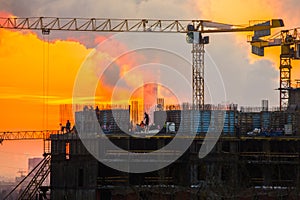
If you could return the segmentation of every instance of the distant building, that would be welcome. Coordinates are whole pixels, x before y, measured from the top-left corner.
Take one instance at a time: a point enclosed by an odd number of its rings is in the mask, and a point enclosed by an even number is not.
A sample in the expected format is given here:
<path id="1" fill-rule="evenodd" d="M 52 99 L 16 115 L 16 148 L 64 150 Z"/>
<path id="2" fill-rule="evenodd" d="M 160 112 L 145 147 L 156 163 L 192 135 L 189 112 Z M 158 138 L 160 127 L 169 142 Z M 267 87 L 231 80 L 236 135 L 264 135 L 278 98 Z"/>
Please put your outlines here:
<path id="1" fill-rule="evenodd" d="M 164 105 L 165 107 L 164 102 L 164 98 L 157 98 L 157 104 L 156 109 L 157 111 L 161 111 L 164 110 Z"/>
<path id="2" fill-rule="evenodd" d="M 300 111 L 300 88 L 291 88 L 289 91 L 289 108 L 287 109 L 291 110 L 295 110 L 299 109 Z"/>
<path id="3" fill-rule="evenodd" d="M 10 182 L 0 181 L 0 199 L 4 199 L 5 196 L 13 189 L 16 184 L 15 182 Z M 17 199 L 17 195 L 19 194 L 16 194 L 9 199 L 9 200 L 12 199 Z"/>
<path id="4" fill-rule="evenodd" d="M 268 111 L 268 100 L 262 100 L 262 111 Z"/>
<path id="5" fill-rule="evenodd" d="M 139 101 L 135 100 L 133 101 L 131 101 L 130 108 L 130 118 L 134 125 L 135 124 L 136 124 L 140 122 L 139 119 Z"/>
<path id="6" fill-rule="evenodd" d="M 37 157 L 33 158 L 29 158 L 28 161 L 28 173 L 32 171 L 32 170 L 44 159 L 40 157 Z"/>
<path id="7" fill-rule="evenodd" d="M 68 121 L 66 120 L 70 120 L 71 124 L 74 124 L 73 113 L 73 108 L 72 104 L 61 104 L 59 108 L 60 123 L 64 125 Z"/>
<path id="8" fill-rule="evenodd" d="M 155 83 L 148 83 L 150 84 L 146 84 L 143 86 L 143 90 L 144 108 L 144 112 L 146 112 L 148 113 L 152 111 L 150 110 L 154 111 L 157 101 L 157 97 L 158 85 Z"/>
<path id="9" fill-rule="evenodd" d="M 129 111 L 128 109 L 114 109 L 112 110 L 100 110 L 96 117 L 96 111 L 94 110 L 90 110 L 80 111 L 75 113 L 76 119 L 76 129 L 79 130 L 83 130 L 88 132 L 97 133 L 99 129 L 99 125 L 105 133 L 116 133 L 122 131 L 128 131 L 130 122 Z M 98 121 L 93 121 L 96 120 Z"/>
<path id="10" fill-rule="evenodd" d="M 127 173 L 113 169 L 101 163 L 90 154 L 76 133 L 51 135 L 51 199 L 75 199 L 80 200 L 93 199 L 97 200 L 108 199 L 219 199 L 233 199 L 251 199 L 256 198 L 261 199 L 277 194 L 286 199 L 299 199 L 300 168 L 298 148 L 300 139 L 296 137 L 282 137 L 284 125 L 291 124 L 293 129 L 295 124 L 300 124 L 299 112 L 265 111 L 250 112 L 238 111 L 235 106 L 210 106 L 211 109 L 195 112 L 186 105 L 187 109 L 181 110 L 176 108 L 164 111 L 158 111 L 154 112 L 155 120 L 174 123 L 176 132 L 181 127 L 186 137 L 178 137 L 180 144 L 190 137 L 195 124 L 194 117 L 198 119 L 196 129 L 197 135 L 185 152 L 176 161 L 162 169 L 147 173 Z M 95 111 L 91 110 L 76 112 L 76 125 L 79 129 L 83 127 L 91 137 L 87 142 L 104 155 L 106 160 L 117 165 L 127 165 L 127 151 L 142 153 L 153 152 L 169 144 L 174 138 L 174 133 L 170 134 L 166 131 L 161 131 L 155 136 L 147 138 L 132 137 L 120 131 L 121 129 L 116 122 L 120 120 L 125 127 L 129 123 L 129 110 L 115 110 L 115 119 L 112 110 L 102 110 L 98 115 L 97 122 L 102 125 L 107 124 L 113 125 L 115 134 L 107 134 L 108 139 L 124 151 L 112 149 L 102 143 L 104 138 L 95 133 L 93 118 Z M 222 119 L 224 120 L 221 137 L 206 157 L 199 159 L 199 149 L 208 147 L 203 136 L 214 133 L 214 123 Z M 254 129 L 266 129 L 260 132 L 267 137 L 249 137 L 248 132 Z M 157 154 L 167 160 L 179 151 L 163 151 Z M 145 164 L 157 164 L 158 160 L 148 159 Z M 220 110 L 224 111 L 224 116 L 218 114 Z M 134 109 L 138 110 L 140 105 L 136 104 Z"/>

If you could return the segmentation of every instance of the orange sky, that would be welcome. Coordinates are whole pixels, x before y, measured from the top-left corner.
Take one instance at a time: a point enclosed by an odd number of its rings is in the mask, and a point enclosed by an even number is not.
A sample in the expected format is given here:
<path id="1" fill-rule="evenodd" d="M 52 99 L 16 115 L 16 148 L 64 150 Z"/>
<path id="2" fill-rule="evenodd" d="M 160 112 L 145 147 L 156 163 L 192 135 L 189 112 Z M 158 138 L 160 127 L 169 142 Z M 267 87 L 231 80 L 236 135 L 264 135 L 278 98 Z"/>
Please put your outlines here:
<path id="1" fill-rule="evenodd" d="M 38 37 L 36 33 L 28 31 L 17 31 L 0 29 L 0 68 L 1 72 L 0 87 L 0 131 L 56 129 L 59 127 L 59 104 L 70 103 L 74 81 L 78 70 L 86 57 L 92 50 L 81 43 L 73 39 L 65 40 L 51 40 L 51 34 L 49 38 L 51 42 L 48 44 Z M 289 13 L 281 9 L 283 1 L 262 1 L 258 0 L 248 1 L 221 0 L 223 1 L 203 1 L 196 3 L 200 13 L 202 13 L 202 18 L 228 23 L 242 24 L 249 21 L 249 19 L 259 19 L 284 18 L 287 27 L 296 27 L 299 23 L 298 19 L 291 18 Z M 15 167 L 11 168 L 8 166 L 24 166 L 26 158 L 22 157 L 22 161 L 12 161 L 11 163 L 5 164 L 9 154 L 4 152 L 14 152 L 15 149 L 21 149 L 29 155 L 41 155 L 42 145 L 37 142 L 32 143 L 28 142 L 12 142 L 4 141 L 3 145 L 0 145 L 0 170 L 5 170 L 7 176 L 11 176 L 15 175 L 17 171 Z M 278 68 L 279 58 L 278 48 L 268 50 L 264 59 L 270 59 L 274 63 L 274 67 Z M 236 43 L 242 47 L 249 48 L 249 44 L 245 43 L 247 34 L 236 34 Z M 133 60 L 117 63 L 124 68 L 130 68 L 129 64 L 133 64 Z M 255 62 L 259 58 L 248 53 L 249 62 Z M 293 70 L 294 78 L 298 75 L 300 71 L 296 66 Z M 45 105 L 44 92 L 48 93 L 47 100 L 48 104 Z M 44 91 L 43 84 L 48 80 L 47 84 L 48 89 Z M 13 159 L 18 160 L 19 153 L 13 155 Z M 95 41 L 102 41 L 104 37 L 97 37 Z M 1 12 L 0 16 L 6 16 L 9 14 Z M 45 111 L 46 105 L 48 109 L 47 117 Z M 43 78 L 45 73 L 47 78 Z"/>
<path id="2" fill-rule="evenodd" d="M 36 33 L 0 29 L 0 58 L 1 68 L 0 91 L 0 131 L 59 129 L 59 104 L 68 102 L 72 94 L 73 83 L 78 69 L 85 58 L 91 50 L 78 42 L 58 40 L 49 44 L 49 49 L 47 44 L 37 37 Z M 27 170 L 27 158 L 35 156 L 42 156 L 42 142 L 32 141 L 4 141 L 0 148 L 0 171 L 5 172 L 5 176 L 11 177 L 15 176 L 19 168 Z M 48 90 L 43 90 L 43 72 L 47 74 L 48 86 Z M 48 92 L 48 105 L 44 104 L 43 94 Z M 45 111 L 46 105 L 48 109 L 48 115 Z M 49 64 L 47 63 L 49 51 Z"/>
<path id="3" fill-rule="evenodd" d="M 49 129 L 57 128 L 57 122 L 59 118 L 57 115 L 58 111 L 58 105 L 64 103 L 70 103 L 74 81 L 78 70 L 87 55 L 92 51 L 77 41 L 63 41 L 59 40 L 53 41 L 48 45 L 34 33 L 27 31 L 15 31 L 0 29 L 0 61 L 1 65 L 0 94 L 0 105 L 1 113 L 0 118 L 6 121 L 0 125 L 0 130 L 25 130 L 51 128 Z M 277 16 L 279 3 L 274 3 L 255 1 L 235 1 L 208 1 L 204 4 L 210 9 L 201 9 L 202 5 L 198 7 L 206 18 L 216 21 L 226 22 L 240 24 L 247 22 L 255 16 L 255 19 L 269 19 Z M 274 66 L 278 65 L 279 60 L 278 55 L 278 48 L 270 48 L 266 53 L 265 59 L 271 58 Z M 48 104 L 48 128 L 43 124 L 44 102 L 43 95 L 46 91 L 48 94 L 47 98 Z M 117 65 L 121 66 L 121 74 L 130 68 L 135 62 L 127 59 L 126 61 L 119 60 Z M 237 43 L 249 47 L 244 38 L 246 34 L 237 35 Z M 250 62 L 254 62 L 259 58 L 248 53 Z M 49 89 L 44 91 L 43 86 L 43 82 L 49 80 L 49 83 L 45 83 Z M 15 114 L 11 113 L 18 113 L 19 120 L 16 127 L 16 121 Z M 43 73 L 47 74 L 48 79 L 43 77 Z M 102 36 L 95 40 L 103 40 Z M 298 73 L 297 67 L 295 70 L 294 74 Z M 8 15 L 7 12 L 1 15 Z M 235 13 L 230 15 L 227 13 Z"/>
<path id="4" fill-rule="evenodd" d="M 58 118 L 57 113 L 57 105 L 64 102 L 71 97 L 72 93 L 73 83 L 75 79 L 77 71 L 86 56 L 91 51 L 78 42 L 60 41 L 51 42 L 49 45 L 37 37 L 36 34 L 28 32 L 11 31 L 0 29 L 0 60 L 1 66 L 0 93 L 0 105 L 1 113 L 0 118 L 7 123 L 1 123 L 0 130 L 40 130 L 44 128 L 48 128 L 53 129 L 57 127 Z M 43 106 L 44 100 L 42 95 L 48 93 L 49 111 L 49 127 L 43 127 Z M 44 90 L 43 84 L 49 88 Z M 49 83 L 45 83 L 48 79 Z"/>
<path id="5" fill-rule="evenodd" d="M 241 25 L 249 22 L 249 20 L 281 19 L 285 20 L 284 21 L 285 27 L 282 29 L 290 29 L 298 27 L 300 22 L 298 8 L 298 0 L 293 3 L 284 1 L 264 0 L 239 1 L 235 0 L 219 0 L 217 1 L 198 1 L 197 6 L 203 14 L 204 18 L 219 22 L 225 22 L 230 24 L 234 24 Z M 246 42 L 247 36 L 252 34 L 247 32 L 248 33 L 240 33 L 234 34 L 236 38 L 236 42 L 241 48 L 245 49 L 249 49 L 248 59 L 250 63 L 252 63 L 262 59 L 267 59 L 273 62 L 273 66 L 278 70 L 280 61 L 279 57 L 280 53 L 280 47 L 265 48 L 265 57 L 259 57 L 255 55 L 251 54 L 250 45 Z M 299 67 L 296 67 L 300 64 L 298 60 L 293 60 L 291 65 L 295 67 L 292 69 L 292 79 L 299 79 L 300 69 Z M 280 29 L 273 29 L 271 35 L 276 34 L 274 33 L 280 32 Z"/>
<path id="6" fill-rule="evenodd" d="M 51 34 L 47 43 L 48 38 L 39 38 L 35 32 L 0 29 L 0 57 L 1 69 L 0 90 L 0 119 L 2 122 L 0 125 L 0 131 L 36 130 L 55 129 L 59 129 L 59 104 L 68 104 L 72 102 L 73 85 L 78 71 L 87 56 L 91 53 L 92 49 L 86 47 L 73 39 L 67 40 L 51 40 Z M 42 155 L 42 144 L 39 142 L 30 143 L 21 141 L 14 141 L 12 142 L 4 141 L 3 146 L 0 146 L 0 163 L 4 163 L 7 158 L 7 152 L 14 152 L 13 150 L 17 148 L 29 152 L 28 155 Z M 137 59 L 142 60 L 143 58 L 134 53 L 134 55 L 121 57 L 116 63 L 120 68 L 119 76 L 121 76 L 127 71 L 137 64 Z M 110 100 L 113 87 L 100 80 L 99 94 L 98 99 L 106 102 Z M 9 175 L 16 174 L 16 169 L 3 166 Z M 106 52 L 112 56 L 119 52 L 109 47 Z M 100 36 L 95 38 L 95 42 L 101 42 L 104 38 Z M 23 166 L 25 158 L 23 157 L 19 164 Z M 119 48 L 127 48 L 121 44 L 117 44 Z M 137 77 L 131 77 L 131 81 L 135 82 Z M 32 144 L 36 144 L 36 148 L 32 148 Z M 37 150 L 38 148 L 40 153 L 34 154 Z M 10 165 L 16 162 L 14 161 Z"/>

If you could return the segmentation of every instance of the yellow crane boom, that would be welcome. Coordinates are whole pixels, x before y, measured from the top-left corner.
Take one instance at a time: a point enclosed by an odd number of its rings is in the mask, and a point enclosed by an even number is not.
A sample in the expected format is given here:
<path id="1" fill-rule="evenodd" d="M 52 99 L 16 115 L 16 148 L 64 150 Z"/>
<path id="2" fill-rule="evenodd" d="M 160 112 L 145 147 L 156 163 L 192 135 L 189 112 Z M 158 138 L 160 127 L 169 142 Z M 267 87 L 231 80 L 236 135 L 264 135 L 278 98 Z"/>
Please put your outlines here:
<path id="1" fill-rule="evenodd" d="M 13 29 L 43 30 L 45 31 L 49 30 L 74 31 L 115 32 L 155 32 L 178 33 L 188 33 L 187 26 L 192 24 L 195 28 L 194 31 L 202 33 L 232 32 L 239 32 L 263 30 L 267 30 L 271 28 L 282 27 L 284 22 L 280 19 L 273 19 L 264 24 L 256 25 L 233 25 L 209 21 L 210 20 L 170 20 L 148 19 L 118 19 L 96 18 L 68 18 L 46 17 L 29 17 L 27 18 L 0 18 L 0 28 Z"/>
<path id="2" fill-rule="evenodd" d="M 3 140 L 36 140 L 45 139 L 49 139 L 51 134 L 59 134 L 60 131 L 58 130 L 43 130 L 39 131 L 12 131 L 0 132 L 0 145 Z"/>
<path id="3" fill-rule="evenodd" d="M 192 67 L 193 103 L 194 107 L 198 110 L 204 108 L 204 45 L 209 43 L 209 39 L 208 36 L 202 38 L 202 34 L 209 33 L 236 32 L 246 32 L 253 31 L 260 34 L 270 35 L 270 29 L 284 26 L 282 19 L 274 19 L 267 21 L 257 21 L 253 24 L 245 25 L 234 25 L 215 22 L 207 20 L 171 20 L 149 19 L 119 19 L 97 18 L 68 18 L 46 17 L 40 17 L 14 18 L 0 18 L 0 28 L 15 29 L 41 30 L 43 34 L 49 34 L 51 30 L 68 31 L 82 31 L 105 32 L 126 32 L 177 33 L 187 33 L 187 42 L 192 44 L 192 59 L 193 63 Z"/>

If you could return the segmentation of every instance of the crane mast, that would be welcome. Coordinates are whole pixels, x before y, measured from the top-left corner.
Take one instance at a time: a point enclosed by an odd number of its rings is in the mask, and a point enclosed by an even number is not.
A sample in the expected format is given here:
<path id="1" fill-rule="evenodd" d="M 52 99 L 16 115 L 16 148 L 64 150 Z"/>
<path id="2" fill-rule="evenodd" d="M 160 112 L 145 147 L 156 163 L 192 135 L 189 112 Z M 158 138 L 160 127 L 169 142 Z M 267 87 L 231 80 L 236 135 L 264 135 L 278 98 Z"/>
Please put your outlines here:
<path id="1" fill-rule="evenodd" d="M 205 51 L 204 48 L 204 44 L 194 43 L 192 46 L 192 56 L 193 64 L 192 62 L 193 80 L 193 106 L 194 104 L 196 110 L 200 110 L 203 109 L 204 105 L 204 55 Z"/>
<path id="2" fill-rule="evenodd" d="M 292 67 L 291 62 L 292 59 L 299 59 L 296 54 L 297 49 L 297 43 L 299 43 L 299 40 L 297 40 L 297 30 L 295 29 L 293 34 L 292 34 L 287 30 L 285 30 L 281 31 L 281 36 L 282 42 L 281 46 L 280 63 L 279 69 L 280 71 L 280 82 L 279 86 L 280 98 L 280 109 L 282 110 L 287 108 L 288 107 L 289 95 L 289 89 L 291 89 L 291 71 Z"/>

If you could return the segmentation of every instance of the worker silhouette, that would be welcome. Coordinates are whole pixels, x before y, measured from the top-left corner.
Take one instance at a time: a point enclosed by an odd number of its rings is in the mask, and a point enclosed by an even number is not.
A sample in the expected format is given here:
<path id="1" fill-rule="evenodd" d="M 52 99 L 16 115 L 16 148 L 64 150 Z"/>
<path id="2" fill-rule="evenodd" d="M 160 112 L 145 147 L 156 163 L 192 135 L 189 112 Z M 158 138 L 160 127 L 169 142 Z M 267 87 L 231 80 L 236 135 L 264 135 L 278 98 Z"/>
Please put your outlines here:
<path id="1" fill-rule="evenodd" d="M 148 132 L 149 124 L 149 116 L 145 111 L 144 116 L 145 124 L 145 128 L 146 132 Z"/>
<path id="2" fill-rule="evenodd" d="M 66 127 L 65 126 L 66 130 L 67 133 L 71 131 L 71 124 L 69 120 L 67 120 Z"/>
<path id="3" fill-rule="evenodd" d="M 145 128 L 145 124 L 144 121 L 140 121 L 142 122 L 138 125 L 143 129 Z"/>
<path id="4" fill-rule="evenodd" d="M 61 133 L 64 133 L 65 127 L 66 126 L 62 126 L 62 123 L 59 124 L 60 126 Z"/>

